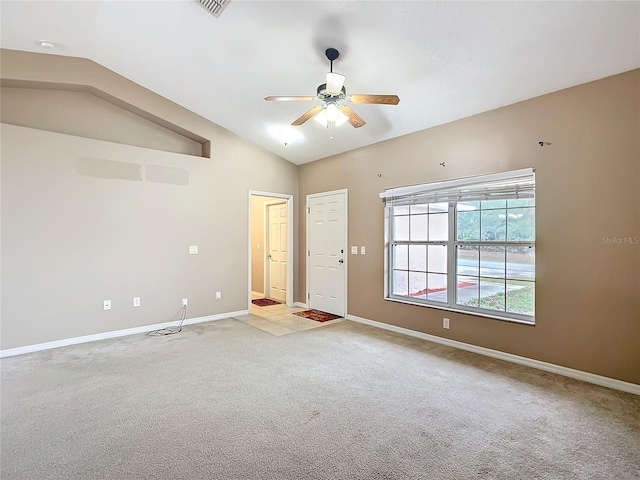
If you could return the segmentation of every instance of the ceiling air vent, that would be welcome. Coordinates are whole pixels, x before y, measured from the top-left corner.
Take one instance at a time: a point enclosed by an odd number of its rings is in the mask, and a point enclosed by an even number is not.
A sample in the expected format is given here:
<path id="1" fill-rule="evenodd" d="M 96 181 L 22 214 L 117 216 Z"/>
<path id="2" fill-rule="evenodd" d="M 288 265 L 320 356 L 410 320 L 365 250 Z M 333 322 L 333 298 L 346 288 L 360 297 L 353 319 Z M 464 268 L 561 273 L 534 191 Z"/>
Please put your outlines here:
<path id="1" fill-rule="evenodd" d="M 195 0 L 208 11 L 216 17 L 219 17 L 225 8 L 230 2 L 232 0 Z"/>

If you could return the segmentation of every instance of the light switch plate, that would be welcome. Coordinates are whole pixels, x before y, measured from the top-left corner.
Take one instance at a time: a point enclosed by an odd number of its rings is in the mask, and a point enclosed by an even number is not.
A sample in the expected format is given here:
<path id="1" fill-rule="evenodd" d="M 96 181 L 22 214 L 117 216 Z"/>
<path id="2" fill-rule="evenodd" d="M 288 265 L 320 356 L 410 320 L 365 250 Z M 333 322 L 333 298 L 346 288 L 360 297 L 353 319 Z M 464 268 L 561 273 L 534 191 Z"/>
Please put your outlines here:
<path id="1" fill-rule="evenodd" d="M 361 255 L 365 255 L 365 246 L 361 246 L 360 249 L 360 253 Z"/>
<path id="2" fill-rule="evenodd" d="M 111 308 L 111 300 L 104 300 L 103 303 L 103 310 L 110 310 Z"/>
<path id="3" fill-rule="evenodd" d="M 351 246 L 351 254 L 353 255 L 357 255 L 358 253 L 358 247 L 356 246 Z"/>
<path id="4" fill-rule="evenodd" d="M 133 300 L 133 307 L 140 307 L 141 303 L 141 298 L 139 297 L 134 297 Z"/>
<path id="5" fill-rule="evenodd" d="M 197 255 L 198 253 L 198 246 L 189 246 L 189 254 L 193 255 Z"/>

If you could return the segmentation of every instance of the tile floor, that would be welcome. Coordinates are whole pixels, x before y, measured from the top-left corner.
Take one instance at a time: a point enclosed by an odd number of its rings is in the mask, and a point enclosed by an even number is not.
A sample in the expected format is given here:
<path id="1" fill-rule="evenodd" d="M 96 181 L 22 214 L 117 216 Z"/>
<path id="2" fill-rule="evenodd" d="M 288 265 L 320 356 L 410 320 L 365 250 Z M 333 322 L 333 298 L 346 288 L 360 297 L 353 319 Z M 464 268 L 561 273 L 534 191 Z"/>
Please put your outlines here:
<path id="1" fill-rule="evenodd" d="M 301 317 L 292 313 L 306 310 L 305 308 L 293 307 L 288 307 L 283 304 L 264 307 L 260 307 L 252 304 L 251 309 L 251 314 L 235 318 L 244 323 L 274 335 L 280 336 L 320 327 L 330 324 L 336 323 L 345 320 L 341 318 L 325 322 L 318 322 Z M 252 299 L 263 298 L 262 295 L 252 294 Z"/>

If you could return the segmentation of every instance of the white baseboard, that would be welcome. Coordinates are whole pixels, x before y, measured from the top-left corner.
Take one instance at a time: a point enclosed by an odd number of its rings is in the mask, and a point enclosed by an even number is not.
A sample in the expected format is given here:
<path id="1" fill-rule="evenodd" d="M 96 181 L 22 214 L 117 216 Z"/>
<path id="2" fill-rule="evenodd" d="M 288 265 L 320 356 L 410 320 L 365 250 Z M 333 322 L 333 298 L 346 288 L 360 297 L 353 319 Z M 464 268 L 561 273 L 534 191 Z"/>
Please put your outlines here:
<path id="1" fill-rule="evenodd" d="M 394 332 L 411 336 L 432 342 L 441 344 L 460 349 L 510 362 L 522 365 L 580 380 L 602 386 L 638 395 L 640 395 L 640 385 L 569 368 L 549 363 L 470 344 L 444 338 L 396 326 L 363 318 L 348 314 L 346 318 L 353 321 Z"/>
<path id="2" fill-rule="evenodd" d="M 306 303 L 298 302 L 294 302 L 293 305 L 294 307 L 303 308 L 308 308 L 308 305 Z"/>
<path id="3" fill-rule="evenodd" d="M 264 297 L 264 293 L 261 292 L 251 291 L 251 294 L 254 295 Z"/>
<path id="4" fill-rule="evenodd" d="M 90 342 L 142 333 L 180 325 L 180 320 L 157 324 L 101 333 L 37 344 L 1 350 L 0 351 L 0 358 L 2 358 L 49 349 Z M 236 316 L 248 315 L 248 310 L 242 311 L 232 312 L 185 319 L 182 325 L 189 325 L 206 322 L 219 320 Z"/>

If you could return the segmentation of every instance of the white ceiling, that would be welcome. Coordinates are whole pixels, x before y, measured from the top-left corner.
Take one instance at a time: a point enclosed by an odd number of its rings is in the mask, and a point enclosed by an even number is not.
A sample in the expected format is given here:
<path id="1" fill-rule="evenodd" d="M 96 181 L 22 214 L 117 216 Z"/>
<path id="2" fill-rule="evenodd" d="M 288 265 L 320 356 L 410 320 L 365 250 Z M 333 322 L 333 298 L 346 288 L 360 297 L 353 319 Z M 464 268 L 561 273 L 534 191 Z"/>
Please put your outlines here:
<path id="1" fill-rule="evenodd" d="M 45 38 L 58 44 L 51 53 L 89 58 L 189 109 L 296 164 L 301 164 L 614 74 L 640 67 L 640 2 L 443 2 L 409 1 L 232 1 L 217 19 L 194 1 L 1 1 L 1 47 L 11 49 L 45 52 L 36 42 Z M 312 120 L 299 127 L 287 126 L 318 102 L 264 102 L 266 95 L 314 95 L 318 85 L 324 82 L 329 63 L 323 52 L 329 47 L 337 48 L 341 55 L 334 63 L 334 70 L 345 75 L 348 94 L 397 94 L 401 100 L 398 106 L 349 104 L 368 123 L 358 130 L 347 124 L 329 131 Z M 299 133 L 299 138 L 284 146 L 276 131 L 289 128 Z"/>

